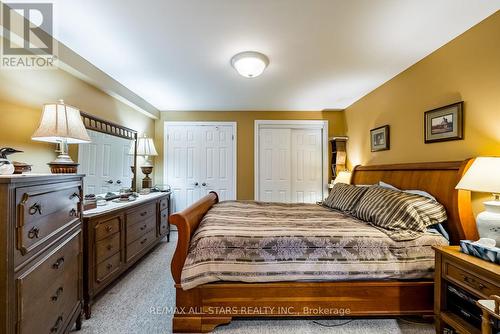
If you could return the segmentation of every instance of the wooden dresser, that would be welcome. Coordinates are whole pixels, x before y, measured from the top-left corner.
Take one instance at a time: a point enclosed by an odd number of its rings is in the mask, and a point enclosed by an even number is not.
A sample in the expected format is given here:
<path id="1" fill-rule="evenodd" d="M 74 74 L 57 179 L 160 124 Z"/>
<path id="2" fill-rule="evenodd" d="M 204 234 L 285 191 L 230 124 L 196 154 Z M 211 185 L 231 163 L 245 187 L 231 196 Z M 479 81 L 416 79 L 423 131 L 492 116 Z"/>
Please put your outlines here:
<path id="1" fill-rule="evenodd" d="M 78 175 L 30 175 L 0 176 L 0 333 L 66 333 L 76 324 L 77 329 L 81 328 L 82 294 L 82 252 L 83 238 L 81 228 L 81 215 L 82 177 Z"/>
<path id="2" fill-rule="evenodd" d="M 500 295 L 500 265 L 495 264 L 460 252 L 459 246 L 448 246 L 446 247 L 435 247 L 436 254 L 435 289 L 435 301 L 436 333 L 460 333 L 464 334 L 471 333 L 481 334 L 481 324 L 480 320 L 481 312 L 477 307 L 477 314 L 474 307 L 460 305 L 455 301 L 459 300 L 462 304 L 464 299 L 472 301 L 464 303 L 468 305 L 474 304 L 472 300 L 485 299 L 492 295 Z M 458 291 L 464 297 L 461 299 L 454 298 L 454 294 L 449 292 L 450 288 L 454 291 Z"/>
<path id="3" fill-rule="evenodd" d="M 170 212 L 170 193 L 153 193 L 148 195 L 140 196 L 136 201 L 128 203 L 115 203 L 111 202 L 106 206 L 84 212 L 84 305 L 85 315 L 87 319 L 91 317 L 91 306 L 95 296 L 114 281 L 126 270 L 141 258 L 161 240 L 166 236 L 169 241 L 170 226 L 168 220 Z"/>

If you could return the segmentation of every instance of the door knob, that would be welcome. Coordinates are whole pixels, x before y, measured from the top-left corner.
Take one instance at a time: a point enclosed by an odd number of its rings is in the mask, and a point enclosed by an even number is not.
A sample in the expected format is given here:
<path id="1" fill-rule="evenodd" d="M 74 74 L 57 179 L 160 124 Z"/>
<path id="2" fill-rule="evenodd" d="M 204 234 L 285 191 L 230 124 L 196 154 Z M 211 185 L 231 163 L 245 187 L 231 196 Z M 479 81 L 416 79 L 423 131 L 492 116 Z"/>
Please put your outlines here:
<path id="1" fill-rule="evenodd" d="M 121 180 L 117 180 L 116 182 L 117 184 L 121 184 L 122 183 Z"/>
<path id="2" fill-rule="evenodd" d="M 200 183 L 196 182 L 195 181 L 194 186 L 198 186 L 199 184 Z"/>
<path id="3" fill-rule="evenodd" d="M 203 181 L 202 186 L 206 186 L 208 185 L 204 182 Z"/>
<path id="4" fill-rule="evenodd" d="M 111 184 L 113 184 L 113 180 L 110 180 L 106 181 L 106 183 Z"/>

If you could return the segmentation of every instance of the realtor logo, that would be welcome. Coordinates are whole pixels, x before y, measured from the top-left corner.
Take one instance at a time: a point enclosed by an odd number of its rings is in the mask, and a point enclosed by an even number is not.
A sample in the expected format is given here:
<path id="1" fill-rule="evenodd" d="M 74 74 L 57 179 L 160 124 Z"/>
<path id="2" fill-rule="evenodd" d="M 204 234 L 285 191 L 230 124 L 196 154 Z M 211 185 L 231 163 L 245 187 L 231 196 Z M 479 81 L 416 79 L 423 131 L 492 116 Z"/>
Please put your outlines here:
<path id="1" fill-rule="evenodd" d="M 2 15 L 3 38 L 1 60 L 0 64 L 2 68 L 49 68 L 54 67 L 55 55 L 53 33 L 53 3 L 5 3 L 1 5 Z"/>

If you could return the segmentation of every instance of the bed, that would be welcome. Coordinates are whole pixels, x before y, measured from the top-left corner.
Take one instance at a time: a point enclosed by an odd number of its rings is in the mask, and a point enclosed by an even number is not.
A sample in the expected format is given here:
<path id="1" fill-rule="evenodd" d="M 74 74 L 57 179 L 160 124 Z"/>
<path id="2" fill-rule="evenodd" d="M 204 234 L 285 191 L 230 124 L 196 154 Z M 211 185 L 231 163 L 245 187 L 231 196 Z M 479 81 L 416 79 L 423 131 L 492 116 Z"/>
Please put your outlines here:
<path id="1" fill-rule="evenodd" d="M 233 317 L 259 317 L 348 316 L 353 317 L 415 315 L 428 316 L 433 315 L 432 244 L 439 244 L 443 241 L 436 235 L 419 238 L 418 242 L 395 243 L 381 254 L 373 254 L 358 245 L 385 237 L 373 229 L 362 230 L 364 225 L 314 205 L 269 204 L 250 202 L 225 202 L 218 204 L 217 193 L 211 193 L 183 211 L 170 216 L 170 221 L 178 228 L 178 241 L 171 267 L 176 289 L 176 311 L 173 318 L 173 332 L 209 332 L 218 325 L 230 322 Z M 446 226 L 452 244 L 457 244 L 460 239 L 477 239 L 477 233 L 470 205 L 470 192 L 455 190 L 455 186 L 472 161 L 467 160 L 459 162 L 443 162 L 370 166 L 358 166 L 353 170 L 352 183 L 358 185 L 374 184 L 383 181 L 403 189 L 417 189 L 424 190 L 434 196 L 446 209 L 448 218 Z M 261 275 L 245 275 L 245 260 L 248 256 L 248 263 L 257 262 L 254 254 L 241 254 L 241 248 L 256 249 L 255 244 L 248 247 L 221 247 L 216 244 L 242 241 L 232 237 L 253 236 L 244 242 L 250 242 L 261 233 L 264 240 L 270 231 L 284 237 L 286 242 L 307 242 L 308 233 L 337 237 L 339 242 L 346 243 L 347 252 L 339 252 L 337 246 L 335 254 L 321 255 L 339 262 L 337 271 L 322 272 L 321 264 L 311 270 L 324 276 L 328 280 L 315 281 L 313 276 L 307 274 L 311 269 L 298 272 L 286 272 L 286 261 L 305 261 L 319 254 L 305 254 L 299 250 L 297 254 L 280 254 L 278 246 L 265 244 L 264 250 L 275 249 L 270 258 L 284 260 L 283 270 L 266 270 L 264 260 L 260 269 Z M 229 219 L 237 211 L 240 216 L 250 216 L 252 211 L 283 215 L 289 219 L 280 226 L 262 223 L 249 232 L 244 222 Z M 218 241 L 203 244 L 203 234 L 221 235 Z M 342 229 L 329 228 L 329 221 L 343 221 Z M 392 256 L 393 265 L 387 265 L 387 261 L 373 261 L 374 255 L 383 260 Z M 232 259 L 238 270 L 231 268 L 232 263 L 216 263 L 228 258 Z M 226 254 L 229 248 L 239 249 L 238 254 Z M 260 250 L 258 256 L 265 258 L 267 253 Z M 357 230 L 361 238 L 351 238 Z M 255 208 L 256 205 L 273 206 L 268 208 Z M 363 257 L 367 257 L 370 261 L 363 263 Z M 242 263 L 236 263 L 236 259 L 243 259 Z M 231 230 L 224 227 L 232 224 Z M 359 250 L 353 254 L 352 249 Z"/>

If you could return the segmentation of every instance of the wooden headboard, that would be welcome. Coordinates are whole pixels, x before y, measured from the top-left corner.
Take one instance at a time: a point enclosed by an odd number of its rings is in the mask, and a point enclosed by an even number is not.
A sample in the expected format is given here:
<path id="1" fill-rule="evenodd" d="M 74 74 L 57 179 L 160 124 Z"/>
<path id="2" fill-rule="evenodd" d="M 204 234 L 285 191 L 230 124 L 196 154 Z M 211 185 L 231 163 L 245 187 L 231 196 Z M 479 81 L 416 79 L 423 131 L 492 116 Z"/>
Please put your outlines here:
<path id="1" fill-rule="evenodd" d="M 353 171 L 351 183 L 359 185 L 365 184 L 370 185 L 382 181 L 404 190 L 414 189 L 423 190 L 431 194 L 442 204 L 446 207 L 448 218 L 446 228 L 450 235 L 451 243 L 456 245 L 462 239 L 475 240 L 479 239 L 476 225 L 471 206 L 471 195 L 469 191 L 460 190 L 456 190 L 455 187 L 465 172 L 470 166 L 473 160 L 472 158 L 464 161 L 448 162 L 415 163 L 365 166 L 356 166 Z"/>

